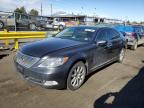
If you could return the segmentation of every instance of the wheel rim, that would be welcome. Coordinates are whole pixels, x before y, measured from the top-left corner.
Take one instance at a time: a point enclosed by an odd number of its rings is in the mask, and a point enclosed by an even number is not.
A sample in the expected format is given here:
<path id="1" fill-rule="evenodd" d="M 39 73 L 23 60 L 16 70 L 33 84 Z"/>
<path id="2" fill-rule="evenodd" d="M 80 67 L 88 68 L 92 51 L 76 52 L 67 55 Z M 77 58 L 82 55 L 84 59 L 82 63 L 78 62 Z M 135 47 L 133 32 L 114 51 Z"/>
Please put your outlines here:
<path id="1" fill-rule="evenodd" d="M 124 57 L 125 53 L 123 48 L 120 53 L 120 61 L 122 61 Z"/>
<path id="2" fill-rule="evenodd" d="M 79 87 L 83 82 L 85 78 L 85 68 L 81 66 L 77 66 L 74 70 L 72 75 L 71 78 L 71 85 L 74 87 Z"/>
<path id="3" fill-rule="evenodd" d="M 4 27 L 3 26 L 3 23 L 0 23 L 0 28 Z"/>
<path id="4" fill-rule="evenodd" d="M 134 49 L 138 48 L 137 47 L 137 42 L 135 42 Z"/>
<path id="5" fill-rule="evenodd" d="M 61 31 L 63 28 L 63 26 L 60 26 Z"/>
<path id="6" fill-rule="evenodd" d="M 30 26 L 31 30 L 34 30 L 36 28 L 35 24 L 31 24 Z"/>

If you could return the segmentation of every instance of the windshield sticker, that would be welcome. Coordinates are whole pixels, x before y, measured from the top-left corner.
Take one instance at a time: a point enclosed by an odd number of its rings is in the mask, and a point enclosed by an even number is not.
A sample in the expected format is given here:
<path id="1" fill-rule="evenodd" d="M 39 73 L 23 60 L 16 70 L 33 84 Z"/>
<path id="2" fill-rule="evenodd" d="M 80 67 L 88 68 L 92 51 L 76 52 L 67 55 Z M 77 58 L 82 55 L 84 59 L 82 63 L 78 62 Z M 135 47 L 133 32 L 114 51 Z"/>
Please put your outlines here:
<path id="1" fill-rule="evenodd" d="M 95 32 L 95 30 L 93 29 L 85 29 L 86 32 Z"/>

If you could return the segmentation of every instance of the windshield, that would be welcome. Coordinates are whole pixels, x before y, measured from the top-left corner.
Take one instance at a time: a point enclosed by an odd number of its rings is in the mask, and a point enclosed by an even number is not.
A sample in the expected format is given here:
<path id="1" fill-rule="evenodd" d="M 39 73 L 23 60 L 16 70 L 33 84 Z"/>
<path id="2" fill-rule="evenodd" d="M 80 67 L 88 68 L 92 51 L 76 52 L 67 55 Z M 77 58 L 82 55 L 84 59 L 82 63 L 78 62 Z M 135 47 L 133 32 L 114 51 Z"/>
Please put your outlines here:
<path id="1" fill-rule="evenodd" d="M 91 41 L 95 33 L 96 29 L 97 28 L 83 27 L 72 27 L 74 28 L 69 28 L 64 30 L 55 36 L 58 38 L 67 39 L 69 39 L 79 41 L 85 41 L 86 42 Z"/>

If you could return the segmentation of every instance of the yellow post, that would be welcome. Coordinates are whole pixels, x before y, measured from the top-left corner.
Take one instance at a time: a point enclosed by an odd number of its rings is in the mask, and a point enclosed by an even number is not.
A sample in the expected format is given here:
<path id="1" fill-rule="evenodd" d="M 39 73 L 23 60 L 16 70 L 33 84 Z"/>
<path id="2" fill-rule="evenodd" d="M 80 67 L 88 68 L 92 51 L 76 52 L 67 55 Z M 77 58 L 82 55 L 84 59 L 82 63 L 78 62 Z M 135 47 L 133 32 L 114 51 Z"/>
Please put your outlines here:
<path id="1" fill-rule="evenodd" d="M 18 39 L 14 39 L 14 46 L 16 50 L 20 48 L 19 47 Z"/>
<path id="2" fill-rule="evenodd" d="M 5 43 L 6 47 L 9 47 L 9 40 L 5 40 Z M 6 29 L 3 30 L 5 31 L 3 32 L 8 33 L 8 30 Z"/>
<path id="3" fill-rule="evenodd" d="M 5 43 L 6 47 L 9 47 L 9 40 L 5 40 Z"/>
<path id="4" fill-rule="evenodd" d="M 4 32 L 8 32 L 8 30 L 6 29 L 4 29 Z"/>

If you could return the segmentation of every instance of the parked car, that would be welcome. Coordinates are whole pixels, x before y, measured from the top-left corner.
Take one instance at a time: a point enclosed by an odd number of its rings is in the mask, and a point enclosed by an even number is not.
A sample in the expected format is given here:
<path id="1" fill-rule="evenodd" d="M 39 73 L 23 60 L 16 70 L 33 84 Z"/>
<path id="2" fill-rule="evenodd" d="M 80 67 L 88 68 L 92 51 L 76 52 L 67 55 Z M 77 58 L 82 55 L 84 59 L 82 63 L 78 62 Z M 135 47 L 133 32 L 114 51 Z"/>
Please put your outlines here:
<path id="1" fill-rule="evenodd" d="M 66 26 L 65 22 L 61 21 L 59 18 L 55 18 L 52 20 L 47 21 L 46 26 L 45 24 L 45 28 L 52 29 L 56 29 L 63 30 Z"/>
<path id="2" fill-rule="evenodd" d="M 17 13 L 16 14 L 15 13 L 16 17 L 14 17 L 14 14 L 4 17 L 1 17 L 0 20 L 0 29 L 4 28 L 6 26 L 11 27 L 15 27 L 15 24 L 18 29 L 19 29 L 23 28 L 21 29 L 25 28 L 31 30 L 35 30 L 39 27 L 44 27 L 46 23 L 47 22 L 37 20 L 34 16 L 31 16 Z"/>
<path id="3" fill-rule="evenodd" d="M 20 15 L 20 17 L 16 19 L 17 27 L 20 28 L 28 28 L 30 30 L 37 30 L 38 27 L 43 27 L 45 24 L 45 22 L 40 20 L 37 20 L 36 17 L 27 15 Z"/>
<path id="4" fill-rule="evenodd" d="M 0 29 L 2 29 L 6 26 L 13 26 L 11 27 L 15 26 L 15 22 L 14 15 L 7 15 L 3 16 L 0 16 Z"/>
<path id="5" fill-rule="evenodd" d="M 25 79 L 36 84 L 49 88 L 54 88 L 59 89 L 67 87 L 68 89 L 73 90 L 77 90 L 84 82 L 86 76 L 92 72 L 106 65 L 115 61 L 122 62 L 125 54 L 125 50 L 124 47 L 126 43 L 125 38 L 117 31 L 111 28 L 101 28 L 86 26 L 79 26 L 77 27 L 67 28 L 55 36 L 44 40 L 32 43 L 23 47 L 17 54 L 14 60 L 18 71 Z"/>
<path id="6" fill-rule="evenodd" d="M 144 28 L 143 30 L 142 26 L 117 26 L 115 27 L 116 29 L 117 30 L 123 33 L 123 34 L 127 40 L 127 45 L 131 47 L 132 50 L 136 50 L 138 46 L 139 45 L 144 44 Z"/>

